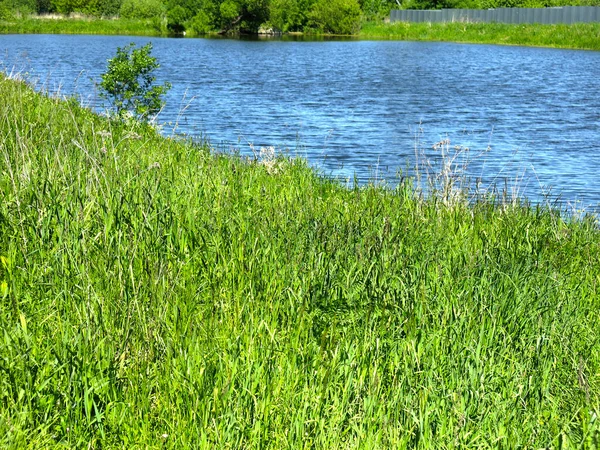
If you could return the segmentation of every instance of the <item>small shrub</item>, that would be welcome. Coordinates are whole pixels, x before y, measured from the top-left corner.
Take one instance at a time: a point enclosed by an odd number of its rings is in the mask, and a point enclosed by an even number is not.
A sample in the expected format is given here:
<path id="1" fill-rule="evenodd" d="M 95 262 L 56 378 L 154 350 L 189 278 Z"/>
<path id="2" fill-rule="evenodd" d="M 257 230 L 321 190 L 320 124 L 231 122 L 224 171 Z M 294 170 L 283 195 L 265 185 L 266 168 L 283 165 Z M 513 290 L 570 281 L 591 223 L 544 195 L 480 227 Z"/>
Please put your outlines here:
<path id="1" fill-rule="evenodd" d="M 102 80 L 100 84 L 100 95 L 111 102 L 118 116 L 123 117 L 125 112 L 129 112 L 134 115 L 137 120 L 146 121 L 152 116 L 157 114 L 164 105 L 162 97 L 171 87 L 170 83 L 166 83 L 161 86 L 153 86 L 155 79 L 153 72 L 160 67 L 155 57 L 150 56 L 152 46 L 151 42 L 137 50 L 133 43 L 123 48 L 117 48 L 117 55 L 108 61 L 108 71 L 102 75 Z"/>

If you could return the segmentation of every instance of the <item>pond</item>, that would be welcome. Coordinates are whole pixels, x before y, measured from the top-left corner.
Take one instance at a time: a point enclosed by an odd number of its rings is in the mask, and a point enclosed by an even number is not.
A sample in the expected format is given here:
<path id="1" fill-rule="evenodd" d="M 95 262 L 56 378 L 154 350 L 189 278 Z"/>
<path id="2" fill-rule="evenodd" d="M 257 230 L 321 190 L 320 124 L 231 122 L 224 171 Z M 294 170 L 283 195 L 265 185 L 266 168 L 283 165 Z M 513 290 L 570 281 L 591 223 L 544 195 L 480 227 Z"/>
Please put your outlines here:
<path id="1" fill-rule="evenodd" d="M 159 81 L 169 80 L 173 86 L 160 117 L 165 135 L 174 131 L 208 139 L 215 148 L 251 155 L 261 147 L 272 146 L 291 155 L 306 158 L 324 174 L 345 180 L 393 184 L 417 162 L 431 162 L 430 174 L 439 169 L 440 152 L 458 153 L 455 170 L 486 186 L 493 185 L 537 202 L 558 200 L 565 208 L 599 210 L 600 194 L 600 52 L 497 46 L 391 41 L 302 41 L 290 39 L 259 40 L 135 38 L 118 36 L 0 35 L 0 65 L 8 71 L 20 71 L 48 91 L 80 95 L 84 103 L 102 109 L 95 85 L 117 47 L 133 42 L 141 44 L 151 41 L 161 66 L 157 74 Z"/>

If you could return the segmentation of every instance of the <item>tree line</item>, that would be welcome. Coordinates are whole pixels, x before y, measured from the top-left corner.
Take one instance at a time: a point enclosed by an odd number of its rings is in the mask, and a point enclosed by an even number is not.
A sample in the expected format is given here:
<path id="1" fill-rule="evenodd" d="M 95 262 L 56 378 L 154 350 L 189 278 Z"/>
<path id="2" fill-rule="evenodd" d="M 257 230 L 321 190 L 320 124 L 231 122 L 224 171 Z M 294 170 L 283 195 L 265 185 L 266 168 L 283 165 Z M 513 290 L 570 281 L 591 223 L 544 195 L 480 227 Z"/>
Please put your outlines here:
<path id="1" fill-rule="evenodd" d="M 464 8 L 483 9 L 503 7 L 539 7 L 573 5 L 600 5 L 600 0 L 0 0 L 0 21 L 32 14 L 56 14 L 67 15 L 80 14 L 93 17 L 135 19 L 148 20 L 159 32 L 176 34 L 185 32 L 190 34 L 225 33 L 256 33 L 260 27 L 282 32 L 307 32 L 341 34 L 357 34 L 362 20 L 377 20 L 388 16 L 391 9 L 425 9 Z"/>

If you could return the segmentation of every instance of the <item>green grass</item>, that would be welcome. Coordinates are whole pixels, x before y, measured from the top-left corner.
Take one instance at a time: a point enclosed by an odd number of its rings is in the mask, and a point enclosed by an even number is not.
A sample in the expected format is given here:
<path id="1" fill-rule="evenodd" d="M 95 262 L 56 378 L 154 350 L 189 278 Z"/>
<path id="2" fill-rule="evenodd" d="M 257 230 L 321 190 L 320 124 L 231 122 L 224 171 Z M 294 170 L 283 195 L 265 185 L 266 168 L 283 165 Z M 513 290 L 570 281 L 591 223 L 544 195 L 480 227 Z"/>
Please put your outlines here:
<path id="1" fill-rule="evenodd" d="M 363 25 L 360 34 L 361 38 L 410 40 L 419 41 L 441 41 L 514 45 L 600 50 L 600 23 L 586 23 L 570 25 L 513 24 L 487 23 L 414 23 L 398 22 L 390 24 L 376 23 L 371 22 Z"/>
<path id="2" fill-rule="evenodd" d="M 75 34 L 120 35 L 155 36 L 160 36 L 166 34 L 162 31 L 161 24 L 150 20 L 109 19 L 87 18 L 23 18 L 6 21 L 0 20 L 0 34 Z"/>
<path id="3" fill-rule="evenodd" d="M 233 448 L 365 448 L 597 448 L 600 440 L 600 232 L 594 219 L 566 220 L 555 211 L 522 203 L 444 201 L 440 194 L 423 199 L 406 183 L 393 190 L 369 186 L 349 189 L 320 176 L 302 161 L 273 157 L 267 152 L 255 160 L 215 153 L 205 146 L 159 136 L 152 128 L 109 121 L 70 102 L 42 96 L 20 81 L 0 79 L 0 394 L 0 448 Z"/>
<path id="4" fill-rule="evenodd" d="M 359 37 L 365 39 L 392 39 L 422 41 L 441 41 L 533 46 L 580 49 L 600 50 L 600 24 L 594 23 L 567 25 L 554 25 L 526 24 L 516 25 L 492 23 L 485 24 L 477 23 L 395 23 L 367 22 L 362 25 Z M 165 25 L 151 20 L 103 19 L 80 19 L 66 18 L 52 19 L 39 17 L 0 21 L 0 34 L 84 34 L 117 35 L 167 36 Z"/>

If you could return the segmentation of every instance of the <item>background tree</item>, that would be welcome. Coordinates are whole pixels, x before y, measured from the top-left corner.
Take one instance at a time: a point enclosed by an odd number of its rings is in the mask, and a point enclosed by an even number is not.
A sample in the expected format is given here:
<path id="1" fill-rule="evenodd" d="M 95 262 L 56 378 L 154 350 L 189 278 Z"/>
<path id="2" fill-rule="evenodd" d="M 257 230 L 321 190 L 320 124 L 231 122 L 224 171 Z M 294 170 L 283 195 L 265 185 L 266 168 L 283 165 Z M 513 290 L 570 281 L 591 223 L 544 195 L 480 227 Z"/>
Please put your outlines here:
<path id="1" fill-rule="evenodd" d="M 317 0 L 309 13 L 310 25 L 319 30 L 326 33 L 345 35 L 355 34 L 359 31 L 360 25 L 361 10 L 357 0 Z"/>
<path id="2" fill-rule="evenodd" d="M 269 6 L 269 22 L 273 27 L 284 32 L 294 32 L 303 31 L 308 22 L 308 14 L 315 0 L 271 0 Z"/>
<path id="3" fill-rule="evenodd" d="M 162 17 L 165 13 L 166 9 L 163 3 L 159 0 L 123 0 L 123 1 L 120 7 L 120 16 L 129 19 L 149 19 Z"/>
<path id="4" fill-rule="evenodd" d="M 0 18 L 11 19 L 15 17 L 20 17 L 31 14 L 36 12 L 37 6 L 36 0 L 0 0 Z"/>
<path id="5" fill-rule="evenodd" d="M 215 27 L 214 16 L 214 8 L 209 9 L 208 8 L 202 9 L 196 13 L 196 15 L 188 22 L 187 27 L 193 32 L 197 34 L 205 34 L 217 31 Z"/>

